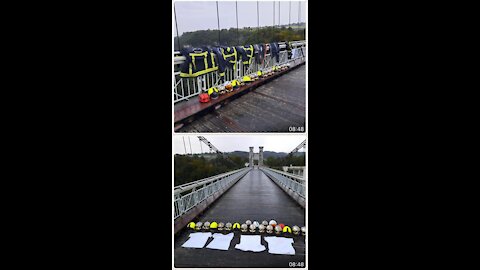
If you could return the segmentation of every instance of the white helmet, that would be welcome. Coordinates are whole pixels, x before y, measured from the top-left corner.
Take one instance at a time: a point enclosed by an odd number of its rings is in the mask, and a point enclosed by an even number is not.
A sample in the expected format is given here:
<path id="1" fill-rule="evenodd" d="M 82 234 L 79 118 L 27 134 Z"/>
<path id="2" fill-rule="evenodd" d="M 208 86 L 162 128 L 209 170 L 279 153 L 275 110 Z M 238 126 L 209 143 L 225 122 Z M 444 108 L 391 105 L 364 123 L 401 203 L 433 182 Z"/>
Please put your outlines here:
<path id="1" fill-rule="evenodd" d="M 296 225 L 292 227 L 292 230 L 295 235 L 298 235 L 300 231 L 300 228 Z"/>
<path id="2" fill-rule="evenodd" d="M 265 231 L 266 226 L 265 226 L 262 224 L 260 224 L 258 228 L 259 228 L 259 232 L 262 233 Z"/>
<path id="3" fill-rule="evenodd" d="M 204 221 L 203 228 L 204 229 L 209 229 L 210 227 L 210 222 L 206 221 L 205 223 Z"/>
<path id="4" fill-rule="evenodd" d="M 252 224 L 248 227 L 250 228 L 250 232 L 255 232 L 256 226 L 253 224 Z"/>
<path id="5" fill-rule="evenodd" d="M 246 232 L 248 227 L 246 224 L 242 224 L 241 226 L 241 230 L 242 232 Z"/>
<path id="6" fill-rule="evenodd" d="M 259 223 L 258 221 L 255 221 L 251 224 L 255 225 L 256 228 L 258 228 L 260 224 Z"/>
<path id="7" fill-rule="evenodd" d="M 203 223 L 201 222 L 197 222 L 196 225 L 196 230 L 200 230 L 202 227 Z"/>
<path id="8" fill-rule="evenodd" d="M 219 222 L 218 225 L 218 230 L 223 230 L 225 225 L 224 224 L 223 222 Z"/>
<path id="9" fill-rule="evenodd" d="M 227 222 L 225 226 L 225 229 L 229 231 L 230 229 L 231 231 L 232 224 L 229 222 Z"/>
<path id="10" fill-rule="evenodd" d="M 249 220 L 248 220 L 244 223 L 249 226 L 253 223 Z"/>
<path id="11" fill-rule="evenodd" d="M 276 226 L 277 224 L 277 222 L 275 220 L 271 220 L 269 223 L 269 225 Z"/>
<path id="12" fill-rule="evenodd" d="M 262 223 L 265 227 L 269 225 L 268 221 L 264 220 L 263 222 L 262 220 Z"/>
<path id="13" fill-rule="evenodd" d="M 275 230 L 276 234 L 280 234 L 282 231 L 282 230 L 281 226 L 275 226 Z"/>
<path id="14" fill-rule="evenodd" d="M 269 225 L 265 228 L 267 229 L 267 233 L 269 233 L 269 234 L 273 232 L 273 226 L 271 225 Z"/>
<path id="15" fill-rule="evenodd" d="M 306 233 L 306 228 L 304 225 L 302 228 L 301 226 L 302 235 L 305 235 Z"/>

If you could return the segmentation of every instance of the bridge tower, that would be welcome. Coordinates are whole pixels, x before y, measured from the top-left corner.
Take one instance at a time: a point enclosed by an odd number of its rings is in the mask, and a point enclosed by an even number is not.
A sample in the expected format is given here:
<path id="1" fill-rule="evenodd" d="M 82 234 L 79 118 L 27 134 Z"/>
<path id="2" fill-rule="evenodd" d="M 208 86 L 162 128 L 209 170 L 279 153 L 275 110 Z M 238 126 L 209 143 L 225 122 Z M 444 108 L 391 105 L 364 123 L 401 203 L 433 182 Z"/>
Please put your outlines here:
<path id="1" fill-rule="evenodd" d="M 263 146 L 260 146 L 259 149 L 259 159 L 258 164 L 259 166 L 263 166 Z"/>
<path id="2" fill-rule="evenodd" d="M 249 167 L 252 167 L 253 169 L 253 147 L 249 147 L 250 150 L 249 155 Z"/>

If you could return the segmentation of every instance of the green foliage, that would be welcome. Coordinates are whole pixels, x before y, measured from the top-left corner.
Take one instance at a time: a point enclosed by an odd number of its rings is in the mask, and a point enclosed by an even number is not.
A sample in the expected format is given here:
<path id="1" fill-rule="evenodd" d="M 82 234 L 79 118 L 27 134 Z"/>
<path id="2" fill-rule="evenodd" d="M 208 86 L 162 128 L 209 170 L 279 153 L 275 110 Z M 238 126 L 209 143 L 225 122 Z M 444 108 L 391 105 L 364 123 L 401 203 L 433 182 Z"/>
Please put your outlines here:
<path id="1" fill-rule="evenodd" d="M 231 46 L 252 44 L 276 42 L 281 41 L 286 41 L 301 40 L 305 39 L 305 28 L 291 27 L 284 27 L 280 28 L 276 27 L 268 27 L 257 29 L 248 27 L 246 28 L 238 29 L 238 37 L 236 28 L 224 29 L 220 30 L 220 45 Z M 219 46 L 219 30 L 198 30 L 200 31 L 186 32 L 179 37 L 181 46 L 184 47 L 190 47 L 205 46 L 209 45 L 214 46 Z M 174 46 L 177 51 L 178 49 L 178 40 L 175 36 L 174 41 Z"/>
<path id="2" fill-rule="evenodd" d="M 281 158 L 277 158 L 271 157 L 265 160 L 264 163 L 269 167 L 280 170 L 282 169 L 282 166 L 291 166 L 289 165 L 296 166 L 305 166 L 305 155 L 298 156 L 288 155 L 286 156 Z"/>
<path id="3" fill-rule="evenodd" d="M 232 156 L 229 158 L 225 158 L 219 155 L 215 158 L 208 158 L 198 155 L 191 156 L 187 155 L 174 155 L 174 186 L 176 186 L 205 178 L 226 172 L 238 169 L 245 167 L 245 163 L 248 162 L 248 159 L 236 156 Z"/>

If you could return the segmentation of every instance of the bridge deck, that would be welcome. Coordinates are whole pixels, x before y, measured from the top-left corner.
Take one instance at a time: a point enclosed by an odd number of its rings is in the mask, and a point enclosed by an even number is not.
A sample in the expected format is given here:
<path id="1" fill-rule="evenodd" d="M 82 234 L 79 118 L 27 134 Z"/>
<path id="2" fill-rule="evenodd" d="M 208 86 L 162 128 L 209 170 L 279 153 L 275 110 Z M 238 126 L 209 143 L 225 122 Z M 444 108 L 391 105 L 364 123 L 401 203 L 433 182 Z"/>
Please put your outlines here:
<path id="1" fill-rule="evenodd" d="M 305 118 L 306 112 L 306 69 L 305 65 L 301 65 L 293 70 L 250 92 L 232 101 L 220 108 L 198 118 L 191 123 L 179 128 L 177 132 L 289 132 L 289 127 L 304 127 L 306 122 Z"/>
<path id="2" fill-rule="evenodd" d="M 283 223 L 290 226 L 297 225 L 301 227 L 305 225 L 305 210 L 299 206 L 283 191 L 260 170 L 254 169 L 248 173 L 199 217 L 195 221 L 237 222 L 242 223 L 248 219 L 258 221 L 275 219 L 279 223 Z M 267 248 L 264 252 L 246 252 L 235 249 L 235 245 L 239 243 L 241 233 L 236 231 L 228 251 L 205 249 L 196 249 L 182 248 L 181 245 L 188 239 L 189 231 L 182 229 L 174 239 L 174 267 L 280 267 L 289 268 L 289 262 L 305 262 L 305 238 L 301 236 L 283 236 L 293 238 L 296 255 L 278 255 L 268 253 L 268 243 L 264 241 L 263 236 L 275 236 L 263 233 L 261 243 Z M 255 234 L 260 235 L 257 230 Z"/>

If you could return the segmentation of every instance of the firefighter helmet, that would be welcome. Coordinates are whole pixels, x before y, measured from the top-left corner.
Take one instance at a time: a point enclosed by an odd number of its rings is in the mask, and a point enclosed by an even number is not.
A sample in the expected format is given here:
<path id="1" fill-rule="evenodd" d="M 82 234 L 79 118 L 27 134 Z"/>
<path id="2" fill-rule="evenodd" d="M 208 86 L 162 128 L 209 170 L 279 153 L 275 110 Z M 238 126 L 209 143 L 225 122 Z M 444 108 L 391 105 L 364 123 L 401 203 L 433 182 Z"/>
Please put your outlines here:
<path id="1" fill-rule="evenodd" d="M 203 228 L 204 229 L 209 229 L 210 227 L 210 222 L 206 221 L 205 223 L 204 221 Z"/>
<path id="2" fill-rule="evenodd" d="M 224 85 L 220 85 L 216 88 L 218 88 L 220 94 L 225 94 L 226 90 L 225 91 L 225 86 Z"/>
<path id="3" fill-rule="evenodd" d="M 243 82 L 248 83 L 253 81 L 251 77 L 249 76 L 244 76 L 242 79 Z"/>
<path id="4" fill-rule="evenodd" d="M 206 103 L 210 101 L 210 96 L 206 93 L 201 93 L 199 96 L 199 101 L 202 103 Z"/>
<path id="5" fill-rule="evenodd" d="M 214 87 L 212 87 L 208 89 L 208 92 L 207 92 L 211 99 L 215 99 L 218 98 L 218 88 Z"/>
<path id="6" fill-rule="evenodd" d="M 232 82 L 232 86 L 234 90 L 238 89 L 240 86 L 240 84 L 238 80 L 233 80 Z"/>

